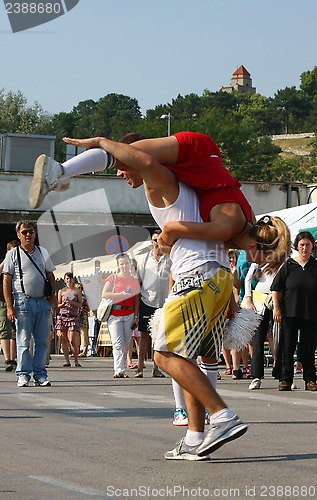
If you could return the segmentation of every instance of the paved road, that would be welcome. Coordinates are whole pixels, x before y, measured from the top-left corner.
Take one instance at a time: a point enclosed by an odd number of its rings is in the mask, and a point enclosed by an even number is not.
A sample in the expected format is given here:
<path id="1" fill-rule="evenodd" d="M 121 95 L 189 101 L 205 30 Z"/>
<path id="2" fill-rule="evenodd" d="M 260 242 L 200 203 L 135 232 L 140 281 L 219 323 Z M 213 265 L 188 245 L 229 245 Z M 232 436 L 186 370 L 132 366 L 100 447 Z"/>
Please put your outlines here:
<path id="1" fill-rule="evenodd" d="M 63 356 L 53 356 L 49 370 L 52 388 L 33 387 L 17 388 L 14 373 L 0 372 L 0 431 L 1 435 L 0 500 L 48 499 L 77 500 L 93 498 L 100 499 L 133 498 L 137 499 L 172 498 L 258 498 L 317 498 L 317 394 L 303 390 L 303 381 L 297 377 L 296 382 L 300 389 L 290 393 L 277 391 L 277 382 L 268 375 L 260 391 L 248 391 L 248 381 L 232 381 L 231 377 L 224 376 L 217 387 L 225 400 L 249 425 L 249 430 L 243 437 L 222 447 L 213 454 L 212 460 L 206 462 L 164 461 L 164 452 L 183 436 L 184 429 L 172 427 L 173 402 L 170 379 L 151 379 L 150 362 L 143 378 L 112 379 L 112 360 L 104 358 L 87 358 L 82 361 L 82 368 L 62 368 Z"/>

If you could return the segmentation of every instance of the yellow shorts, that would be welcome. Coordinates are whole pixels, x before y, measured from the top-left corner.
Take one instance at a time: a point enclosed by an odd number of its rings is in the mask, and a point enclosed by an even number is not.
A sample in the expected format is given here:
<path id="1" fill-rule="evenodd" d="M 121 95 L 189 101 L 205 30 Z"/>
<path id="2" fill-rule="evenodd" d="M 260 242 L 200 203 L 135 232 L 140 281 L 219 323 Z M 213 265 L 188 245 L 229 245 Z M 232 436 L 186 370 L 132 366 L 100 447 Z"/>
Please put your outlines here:
<path id="1" fill-rule="evenodd" d="M 198 286 L 180 294 L 171 294 L 164 304 L 154 343 L 154 351 L 170 352 L 185 358 L 195 358 L 200 355 L 207 357 L 219 359 L 221 354 L 222 338 L 233 284 L 231 272 L 220 267 L 211 278 L 205 280 Z"/>

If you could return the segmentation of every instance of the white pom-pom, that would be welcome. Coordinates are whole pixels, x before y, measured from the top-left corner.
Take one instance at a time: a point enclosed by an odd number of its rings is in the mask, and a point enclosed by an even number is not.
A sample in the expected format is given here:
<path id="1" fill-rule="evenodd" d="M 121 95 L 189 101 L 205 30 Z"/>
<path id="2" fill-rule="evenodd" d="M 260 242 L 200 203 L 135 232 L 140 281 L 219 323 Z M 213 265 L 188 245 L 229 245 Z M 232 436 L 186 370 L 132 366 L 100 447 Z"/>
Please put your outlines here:
<path id="1" fill-rule="evenodd" d="M 154 342 L 156 338 L 159 331 L 160 322 L 161 322 L 163 308 L 158 308 L 150 318 L 148 322 L 149 328 L 149 333 L 152 338 L 153 343 Z"/>
<path id="2" fill-rule="evenodd" d="M 234 317 L 228 321 L 224 331 L 223 340 L 224 347 L 230 350 L 235 350 L 239 351 L 245 348 L 252 340 L 256 330 L 262 320 L 262 316 L 251 309 L 242 309 L 235 313 Z"/>

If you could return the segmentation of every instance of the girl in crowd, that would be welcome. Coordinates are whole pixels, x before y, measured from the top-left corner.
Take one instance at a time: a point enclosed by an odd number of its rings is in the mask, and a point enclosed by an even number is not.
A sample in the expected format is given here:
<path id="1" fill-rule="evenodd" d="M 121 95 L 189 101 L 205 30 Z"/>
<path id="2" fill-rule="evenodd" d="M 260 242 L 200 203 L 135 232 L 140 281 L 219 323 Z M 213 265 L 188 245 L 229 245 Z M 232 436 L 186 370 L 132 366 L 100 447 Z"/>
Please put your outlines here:
<path id="1" fill-rule="evenodd" d="M 79 311 L 82 306 L 82 293 L 80 289 L 75 287 L 75 281 L 72 273 L 69 272 L 64 275 L 65 287 L 58 292 L 57 306 L 58 312 L 55 328 L 57 330 L 57 334 L 61 339 L 62 347 L 65 358 L 65 362 L 64 367 L 70 367 L 69 352 L 68 342 L 69 342 L 74 359 L 75 368 L 81 366 L 78 361 L 79 349 Z"/>

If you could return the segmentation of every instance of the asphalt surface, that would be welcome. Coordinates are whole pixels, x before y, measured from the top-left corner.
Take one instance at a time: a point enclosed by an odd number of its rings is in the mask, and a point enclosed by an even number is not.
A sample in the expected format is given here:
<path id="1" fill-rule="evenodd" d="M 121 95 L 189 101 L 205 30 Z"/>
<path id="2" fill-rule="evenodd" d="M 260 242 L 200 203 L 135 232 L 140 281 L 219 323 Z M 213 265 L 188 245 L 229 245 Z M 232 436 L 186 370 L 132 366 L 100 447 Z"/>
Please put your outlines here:
<path id="1" fill-rule="evenodd" d="M 170 461 L 164 460 L 164 455 L 184 434 L 186 428 L 177 428 L 172 426 L 173 400 L 170 378 L 156 379 L 151 378 L 151 364 L 148 360 L 144 379 L 135 379 L 133 371 L 129 370 L 130 379 L 113 379 L 112 358 L 83 358 L 81 368 L 62 368 L 63 356 L 53 356 L 48 373 L 53 386 L 17 388 L 14 373 L 0 371 L 0 441 L 1 445 L 0 486 L 0 499 L 60 499 L 64 500 L 134 498 L 146 499 L 163 498 L 238 498 L 243 499 L 264 498 L 317 498 L 317 393 L 303 391 L 304 383 L 298 375 L 295 381 L 299 389 L 289 392 L 278 392 L 277 381 L 272 379 L 268 369 L 261 390 L 249 391 L 247 380 L 233 381 L 230 376 L 223 376 L 218 385 L 219 393 L 249 426 L 245 435 L 214 452 L 212 459 L 204 462 Z"/>

